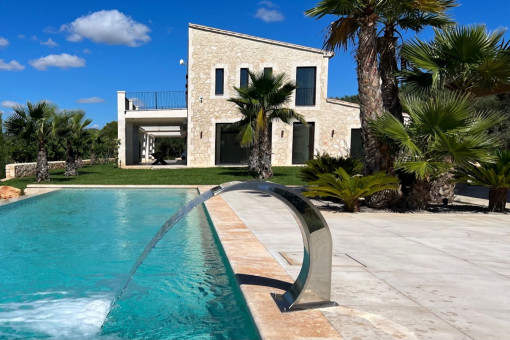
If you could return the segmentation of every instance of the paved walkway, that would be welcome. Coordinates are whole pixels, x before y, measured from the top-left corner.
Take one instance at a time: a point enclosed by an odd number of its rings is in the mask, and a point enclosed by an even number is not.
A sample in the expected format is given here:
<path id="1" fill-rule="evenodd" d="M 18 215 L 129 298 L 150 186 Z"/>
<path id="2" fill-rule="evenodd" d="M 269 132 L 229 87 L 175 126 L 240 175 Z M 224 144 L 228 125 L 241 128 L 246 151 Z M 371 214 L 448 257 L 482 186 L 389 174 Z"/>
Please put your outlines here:
<path id="1" fill-rule="evenodd" d="M 332 297 L 340 306 L 322 310 L 331 323 L 347 339 L 510 339 L 510 215 L 496 214 L 400 214 L 378 213 L 349 214 L 326 211 L 322 213 L 328 222 L 333 236 L 333 268 Z M 222 195 L 224 199 L 288 273 L 295 279 L 301 266 L 302 252 L 301 234 L 292 216 L 281 202 L 269 196 L 257 193 L 233 192 Z"/>

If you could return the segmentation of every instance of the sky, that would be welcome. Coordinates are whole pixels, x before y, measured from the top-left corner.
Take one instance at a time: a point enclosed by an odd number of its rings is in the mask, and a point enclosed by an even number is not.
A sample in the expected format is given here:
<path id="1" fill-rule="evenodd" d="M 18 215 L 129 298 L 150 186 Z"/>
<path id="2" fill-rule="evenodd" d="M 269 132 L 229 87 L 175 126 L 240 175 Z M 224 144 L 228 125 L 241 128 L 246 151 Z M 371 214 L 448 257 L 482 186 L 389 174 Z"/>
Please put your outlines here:
<path id="1" fill-rule="evenodd" d="M 324 28 L 335 18 L 329 17 L 318 20 L 305 17 L 304 11 L 315 6 L 318 0 L 244 0 L 204 1 L 146 0 L 142 1 L 74 0 L 20 0 L 14 1 L 0 0 L 0 110 L 5 120 L 12 112 L 12 105 L 47 100 L 56 104 L 62 109 L 83 109 L 93 121 L 92 126 L 98 128 L 117 118 L 116 90 L 139 92 L 162 91 L 185 91 L 186 67 L 179 65 L 179 60 L 187 58 L 188 23 L 193 23 L 316 48 L 322 48 Z M 461 5 L 451 11 L 452 17 L 461 24 L 484 23 L 490 30 L 510 26 L 510 0 L 457 0 Z M 330 60 L 328 92 L 329 97 L 357 94 L 357 86 L 353 48 L 346 52 L 340 51 Z M 433 35 L 430 29 L 419 34 L 421 39 L 430 39 Z M 510 39 L 508 31 L 504 38 Z M 414 37 L 408 33 L 405 37 Z"/>

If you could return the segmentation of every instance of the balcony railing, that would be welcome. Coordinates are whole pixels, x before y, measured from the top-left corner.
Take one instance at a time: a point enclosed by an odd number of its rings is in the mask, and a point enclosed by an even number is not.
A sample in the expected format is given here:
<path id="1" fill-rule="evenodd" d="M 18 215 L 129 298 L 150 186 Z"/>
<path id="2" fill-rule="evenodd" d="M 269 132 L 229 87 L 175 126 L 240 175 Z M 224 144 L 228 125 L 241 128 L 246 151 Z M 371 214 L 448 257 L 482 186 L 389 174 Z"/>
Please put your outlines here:
<path id="1" fill-rule="evenodd" d="M 187 107 L 186 98 L 186 91 L 164 91 L 162 92 L 126 92 L 126 98 L 130 103 L 130 109 L 135 110 L 154 110 L 177 109 L 183 109 Z"/>

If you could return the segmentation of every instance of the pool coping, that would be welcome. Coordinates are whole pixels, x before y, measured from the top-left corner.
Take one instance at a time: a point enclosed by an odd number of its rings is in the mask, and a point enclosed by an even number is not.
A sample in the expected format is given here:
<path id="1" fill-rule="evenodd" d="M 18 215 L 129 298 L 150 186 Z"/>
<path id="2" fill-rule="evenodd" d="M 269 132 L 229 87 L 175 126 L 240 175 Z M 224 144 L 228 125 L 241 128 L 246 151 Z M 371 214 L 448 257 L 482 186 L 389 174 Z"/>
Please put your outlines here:
<path id="1" fill-rule="evenodd" d="M 217 196 L 204 203 L 238 284 L 249 309 L 254 322 L 262 339 L 342 339 L 342 337 L 320 310 L 307 310 L 288 313 L 282 313 L 274 301 L 270 294 L 275 293 L 280 294 L 284 292 L 281 287 L 286 284 L 290 284 L 294 281 L 290 276 L 222 198 Z M 68 188 L 102 188 L 106 189 L 113 188 L 153 189 L 164 188 L 183 188 L 196 189 L 200 194 L 210 189 L 215 185 L 66 185 L 44 184 L 31 184 L 27 186 L 28 192 L 23 199 L 56 190 Z"/>

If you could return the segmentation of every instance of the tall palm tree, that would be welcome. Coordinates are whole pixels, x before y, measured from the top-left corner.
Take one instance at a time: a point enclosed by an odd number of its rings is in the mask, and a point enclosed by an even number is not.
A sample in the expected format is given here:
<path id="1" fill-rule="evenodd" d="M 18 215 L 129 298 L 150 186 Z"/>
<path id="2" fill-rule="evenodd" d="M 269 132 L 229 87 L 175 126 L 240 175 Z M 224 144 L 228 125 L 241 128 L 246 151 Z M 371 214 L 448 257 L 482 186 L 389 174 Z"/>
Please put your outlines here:
<path id="1" fill-rule="evenodd" d="M 234 87 L 239 97 L 230 98 L 229 101 L 237 105 L 244 117 L 242 121 L 244 124 L 241 130 L 242 136 L 241 143 L 247 144 L 252 143 L 258 154 L 257 165 L 256 170 L 259 178 L 264 179 L 272 177 L 273 173 L 271 163 L 271 154 L 272 150 L 269 133 L 269 127 L 271 122 L 279 120 L 288 124 L 294 120 L 297 120 L 306 124 L 304 117 L 292 109 L 284 107 L 290 100 L 292 93 L 297 87 L 294 83 L 287 81 L 284 73 L 275 75 L 262 72 L 257 74 L 249 72 L 250 83 L 247 87 L 239 88 Z"/>
<path id="2" fill-rule="evenodd" d="M 460 26 L 443 30 L 435 30 L 435 36 L 433 40 L 427 43 L 419 39 L 415 39 L 402 47 L 401 55 L 409 62 L 410 68 L 401 72 L 402 80 L 413 90 L 419 93 L 428 92 L 444 88 L 465 93 L 471 93 L 477 96 L 510 92 L 510 43 L 503 40 L 505 29 L 498 29 L 492 32 L 487 32 L 485 25 L 473 25 L 469 26 Z"/>
<path id="3" fill-rule="evenodd" d="M 453 173 L 456 168 L 466 166 L 474 162 L 488 162 L 492 160 L 491 150 L 498 145 L 497 139 L 488 133 L 489 129 L 501 121 L 500 115 L 494 111 L 478 111 L 473 108 L 473 99 L 471 95 L 446 91 L 424 99 L 416 96 L 402 97 L 405 110 L 409 113 L 410 119 L 408 123 L 403 124 L 390 114 L 386 113 L 371 123 L 374 130 L 380 138 L 384 139 L 398 150 L 398 159 L 394 167 L 412 176 L 411 186 L 403 189 L 405 207 L 413 209 L 422 209 L 432 200 L 431 189 L 434 179 L 440 176 L 449 175 L 449 180 L 453 179 Z"/>
<path id="4" fill-rule="evenodd" d="M 398 52 L 398 39 L 401 35 L 401 31 L 410 31 L 419 32 L 427 27 L 444 27 L 453 25 L 453 21 L 444 13 L 448 9 L 456 6 L 455 0 L 432 0 L 427 8 L 423 3 L 412 1 L 392 1 L 390 5 L 384 7 L 380 17 L 380 21 L 383 25 L 382 34 L 378 40 L 379 56 L 379 71 L 381 78 L 381 85 L 384 110 L 391 113 L 403 123 L 402 108 L 399 98 L 399 83 L 397 78 L 398 66 L 397 58 Z"/>
<path id="5" fill-rule="evenodd" d="M 26 106 L 21 105 L 17 105 L 12 108 L 14 112 L 5 122 L 6 129 L 8 134 L 19 137 L 25 140 L 36 143 L 38 147 L 36 169 L 36 181 L 38 182 L 50 180 L 46 145 L 52 133 L 53 127 L 52 121 L 56 112 L 56 106 L 43 100 L 33 105 L 29 100 Z"/>
<path id="6" fill-rule="evenodd" d="M 363 151 L 364 151 L 364 175 L 372 174 L 381 170 L 389 171 L 392 166 L 392 160 L 387 146 L 380 144 L 373 134 L 369 122 L 382 114 L 384 110 L 378 66 L 377 29 L 378 22 L 384 17 L 384 13 L 389 13 L 392 8 L 409 8 L 421 11 L 437 12 L 442 10 L 443 6 L 439 0 L 321 0 L 315 7 L 305 11 L 306 15 L 320 19 L 327 15 L 332 15 L 339 17 L 327 27 L 324 48 L 330 50 L 338 48 L 347 49 L 348 43 L 356 43 L 355 57 L 357 65 L 357 71 Z M 369 204 L 373 206 L 386 206 L 394 197 L 392 192 L 387 192 L 369 199 Z"/>

